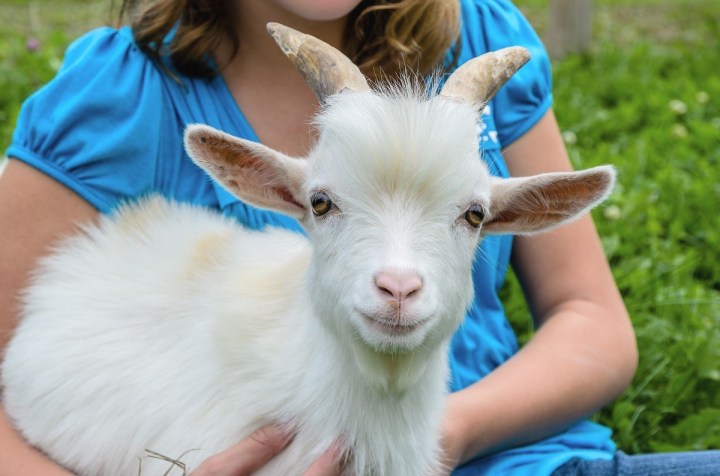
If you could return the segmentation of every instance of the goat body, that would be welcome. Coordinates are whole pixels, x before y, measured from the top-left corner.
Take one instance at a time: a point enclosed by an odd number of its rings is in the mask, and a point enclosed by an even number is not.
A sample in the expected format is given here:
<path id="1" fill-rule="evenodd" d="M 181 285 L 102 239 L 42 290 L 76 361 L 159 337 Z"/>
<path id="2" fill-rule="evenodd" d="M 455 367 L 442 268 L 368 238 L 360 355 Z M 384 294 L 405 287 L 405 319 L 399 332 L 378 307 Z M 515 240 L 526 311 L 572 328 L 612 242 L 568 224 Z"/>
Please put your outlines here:
<path id="1" fill-rule="evenodd" d="M 444 352 L 440 352 L 422 380 L 403 393 L 373 388 L 361 377 L 344 344 L 331 337 L 312 312 L 303 284 L 312 253 L 305 237 L 278 228 L 256 233 L 204 210 L 171 203 L 156 198 L 125 209 L 84 234 L 67 241 L 43 266 L 34 285 L 28 292 L 25 316 L 8 350 L 3 370 L 6 409 L 28 440 L 56 460 L 81 475 L 135 474 L 146 449 L 182 460 L 189 468 L 235 443 L 262 424 L 282 420 L 300 429 L 291 447 L 264 469 L 266 474 L 298 474 L 340 435 L 353 447 L 360 474 L 415 475 L 432 461 L 436 444 L 424 436 L 436 434 L 445 378 Z M 145 458 L 142 464 L 143 474 L 159 474 L 169 463 Z M 406 461 L 392 456 L 411 454 L 420 459 Z"/>

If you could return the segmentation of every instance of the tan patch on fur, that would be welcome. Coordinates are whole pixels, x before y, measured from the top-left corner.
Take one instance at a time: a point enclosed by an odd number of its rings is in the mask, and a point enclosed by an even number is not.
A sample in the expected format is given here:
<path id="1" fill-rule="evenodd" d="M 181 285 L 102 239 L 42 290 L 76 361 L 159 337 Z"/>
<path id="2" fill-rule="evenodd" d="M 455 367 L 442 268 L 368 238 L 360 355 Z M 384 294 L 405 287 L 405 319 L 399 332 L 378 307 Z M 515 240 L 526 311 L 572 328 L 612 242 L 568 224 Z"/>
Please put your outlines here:
<path id="1" fill-rule="evenodd" d="M 276 301 L 282 301 L 284 297 L 298 295 L 305 282 L 305 277 L 310 262 L 311 254 L 308 248 L 308 252 L 302 252 L 290 257 L 281 263 L 272 262 L 264 266 L 260 265 L 254 267 L 250 272 L 238 274 L 233 284 L 238 293 L 245 299 L 271 302 Z"/>
<path id="2" fill-rule="evenodd" d="M 227 233 L 214 232 L 207 233 L 200 237 L 195 243 L 192 249 L 184 275 L 190 278 L 198 273 L 212 268 L 223 262 L 224 251 L 229 241 L 230 235 Z"/>
<path id="3" fill-rule="evenodd" d="M 137 231 L 144 230 L 148 228 L 155 223 L 164 215 L 167 210 L 167 206 L 164 200 L 154 197 L 142 202 L 141 206 L 134 207 L 130 209 L 123 210 L 114 217 L 114 221 L 120 230 L 126 233 L 133 233 Z"/>
<path id="4" fill-rule="evenodd" d="M 403 391 L 404 389 L 406 379 L 414 358 L 414 354 L 412 353 L 392 354 L 378 354 L 379 359 L 386 372 L 386 385 L 388 389 L 395 391 Z"/>

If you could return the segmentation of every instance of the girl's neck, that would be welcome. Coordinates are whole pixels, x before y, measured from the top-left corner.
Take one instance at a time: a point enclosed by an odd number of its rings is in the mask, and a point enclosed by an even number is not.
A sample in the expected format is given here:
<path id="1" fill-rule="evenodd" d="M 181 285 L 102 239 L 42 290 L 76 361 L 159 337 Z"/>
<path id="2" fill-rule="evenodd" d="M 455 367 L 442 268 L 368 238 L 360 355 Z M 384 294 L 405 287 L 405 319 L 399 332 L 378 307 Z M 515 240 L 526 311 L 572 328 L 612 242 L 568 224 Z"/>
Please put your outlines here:
<path id="1" fill-rule="evenodd" d="M 233 57 L 231 40 L 224 42 L 217 53 L 219 64 L 225 66 L 230 72 L 243 67 L 250 66 L 274 73 L 275 81 L 281 80 L 288 76 L 303 80 L 275 43 L 266 30 L 266 23 L 271 22 L 278 22 L 318 38 L 339 49 L 341 48 L 347 17 L 343 17 L 335 20 L 321 22 L 308 20 L 297 16 L 279 7 L 273 1 L 247 1 L 239 3 L 234 21 L 237 41 L 239 48 Z"/>
<path id="2" fill-rule="evenodd" d="M 269 37 L 265 30 L 267 22 L 277 22 L 311 35 L 324 41 L 335 47 L 340 49 L 347 19 L 346 16 L 327 21 L 318 21 L 305 19 L 279 7 L 273 1 L 246 1 L 238 8 L 235 21 L 237 34 L 241 44 L 245 42 L 249 44 L 254 48 L 267 47 L 273 50 L 279 49 Z"/>
<path id="3" fill-rule="evenodd" d="M 347 17 L 331 21 L 323 22 L 308 21 L 281 9 L 269 1 L 242 1 L 235 21 L 239 50 L 233 55 L 232 43 L 229 39 L 222 44 L 216 53 L 216 59 L 221 68 L 221 73 L 239 107 L 262 143 L 293 156 L 305 156 L 310 149 L 315 137 L 311 121 L 320 107 L 317 100 L 306 84 L 300 73 L 296 71 L 266 30 L 266 24 L 272 20 L 315 36 L 336 47 L 340 47 Z"/>

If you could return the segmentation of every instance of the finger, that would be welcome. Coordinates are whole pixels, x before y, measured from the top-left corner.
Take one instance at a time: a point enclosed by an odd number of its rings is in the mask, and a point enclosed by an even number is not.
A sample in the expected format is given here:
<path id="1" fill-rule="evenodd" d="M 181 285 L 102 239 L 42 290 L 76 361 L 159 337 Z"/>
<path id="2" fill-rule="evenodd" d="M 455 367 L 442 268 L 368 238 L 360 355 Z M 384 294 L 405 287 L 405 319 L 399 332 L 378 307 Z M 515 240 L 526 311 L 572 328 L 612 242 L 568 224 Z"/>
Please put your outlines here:
<path id="1" fill-rule="evenodd" d="M 344 456 L 341 444 L 337 441 L 327 449 L 308 469 L 303 476 L 340 476 L 343 472 L 345 464 L 347 460 Z"/>
<path id="2" fill-rule="evenodd" d="M 237 444 L 205 461 L 193 474 L 198 476 L 202 475 L 225 476 L 242 476 L 249 475 L 263 466 L 286 447 L 291 442 L 294 435 L 284 426 L 277 424 L 270 424 L 257 430 Z"/>
<path id="3" fill-rule="evenodd" d="M 248 474 L 256 471 L 284 449 L 292 441 L 293 433 L 288 431 L 286 427 L 278 424 L 272 424 L 260 428 L 236 445 L 230 448 L 224 452 L 225 464 L 229 467 L 234 469 L 233 474 Z"/>

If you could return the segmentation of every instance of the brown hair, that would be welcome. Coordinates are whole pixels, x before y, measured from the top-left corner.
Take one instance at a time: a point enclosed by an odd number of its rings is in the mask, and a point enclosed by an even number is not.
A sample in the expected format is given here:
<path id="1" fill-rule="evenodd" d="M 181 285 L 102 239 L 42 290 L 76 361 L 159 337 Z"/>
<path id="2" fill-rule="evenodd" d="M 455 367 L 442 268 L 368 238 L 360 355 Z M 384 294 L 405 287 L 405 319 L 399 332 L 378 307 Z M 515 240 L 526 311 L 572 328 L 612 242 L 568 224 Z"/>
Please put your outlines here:
<path id="1" fill-rule="evenodd" d="M 425 75 L 444 63 L 446 52 L 459 38 L 459 0 L 364 0 L 349 14 L 344 41 L 343 50 L 369 77 L 392 76 L 406 67 Z M 122 0 L 117 23 L 128 17 L 137 45 L 153 59 L 158 60 L 165 55 L 169 58 L 174 69 L 183 74 L 195 77 L 213 77 L 217 72 L 211 62 L 210 52 L 214 51 L 225 38 L 230 38 L 235 52 L 238 46 L 236 37 L 232 32 L 232 0 Z M 171 40 L 166 45 L 165 38 L 177 27 Z M 457 56 L 457 48 L 454 49 L 453 63 Z"/>

